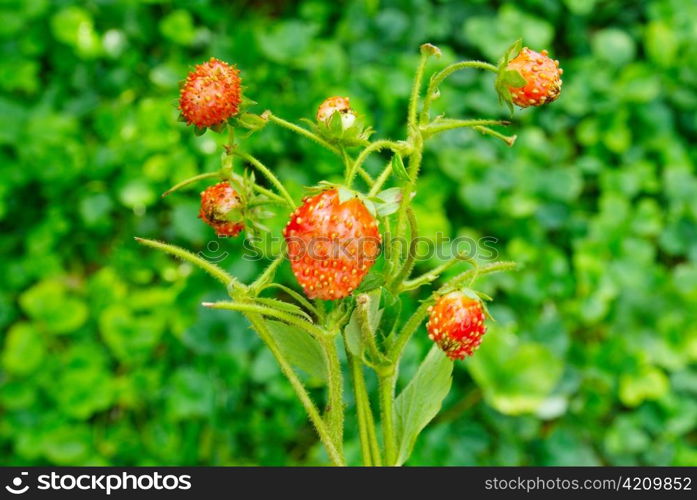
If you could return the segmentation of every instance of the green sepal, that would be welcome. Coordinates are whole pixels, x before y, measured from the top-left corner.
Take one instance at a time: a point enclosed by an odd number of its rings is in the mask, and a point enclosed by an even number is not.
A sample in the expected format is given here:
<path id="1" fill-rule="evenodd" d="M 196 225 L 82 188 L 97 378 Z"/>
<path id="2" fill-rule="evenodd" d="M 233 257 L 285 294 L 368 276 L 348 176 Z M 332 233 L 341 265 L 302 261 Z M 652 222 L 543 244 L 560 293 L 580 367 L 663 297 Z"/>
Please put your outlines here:
<path id="1" fill-rule="evenodd" d="M 505 70 L 500 73 L 500 81 L 508 86 L 516 88 L 526 86 L 527 82 L 520 73 L 519 71 L 515 70 Z"/>
<path id="2" fill-rule="evenodd" d="M 343 128 L 342 114 L 336 110 L 326 122 L 317 122 L 304 118 L 299 119 L 304 123 L 315 133 L 331 144 L 346 147 L 359 147 L 368 145 L 370 136 L 375 132 L 371 127 L 365 127 L 357 115 L 354 122 L 350 127 Z"/>
<path id="3" fill-rule="evenodd" d="M 380 216 L 386 216 L 397 212 L 399 208 L 402 198 L 402 190 L 398 187 L 394 187 L 385 190 L 377 194 L 378 195 L 370 200 L 377 205 L 377 214 Z"/>
<path id="4" fill-rule="evenodd" d="M 219 133 L 223 132 L 226 128 L 227 126 L 227 122 L 223 122 L 215 124 L 209 127 L 213 132 Z"/>
<path id="5" fill-rule="evenodd" d="M 250 113 L 240 113 L 234 120 L 234 124 L 239 127 L 244 128 L 253 132 L 260 130 L 265 127 L 268 121 L 261 116 L 256 114 Z"/>
<path id="6" fill-rule="evenodd" d="M 397 176 L 397 178 L 404 181 L 408 181 L 409 177 L 407 172 L 402 158 L 399 153 L 395 153 L 392 158 L 391 163 L 393 173 Z"/>
<path id="7" fill-rule="evenodd" d="M 495 89 L 501 104 L 505 104 L 512 115 L 514 108 L 512 102 L 512 97 L 508 87 L 522 87 L 527 83 L 518 71 L 507 69 L 509 62 L 513 59 L 518 56 L 522 49 L 522 39 L 517 39 L 504 53 L 498 63 L 497 77 L 495 83 Z"/>

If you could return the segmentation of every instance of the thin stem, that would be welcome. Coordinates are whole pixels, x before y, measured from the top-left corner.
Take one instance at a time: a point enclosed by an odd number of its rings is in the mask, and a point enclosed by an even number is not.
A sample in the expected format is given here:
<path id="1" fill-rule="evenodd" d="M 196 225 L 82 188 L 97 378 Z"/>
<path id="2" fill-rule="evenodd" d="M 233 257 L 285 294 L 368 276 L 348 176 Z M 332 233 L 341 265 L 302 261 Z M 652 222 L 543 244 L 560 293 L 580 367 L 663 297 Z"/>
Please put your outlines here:
<path id="1" fill-rule="evenodd" d="M 249 286 L 250 290 L 257 293 L 268 283 L 272 280 L 275 275 L 277 269 L 281 264 L 284 260 L 285 256 L 282 252 L 271 262 L 257 279 Z"/>
<path id="2" fill-rule="evenodd" d="M 385 456 L 385 464 L 389 466 L 396 464 L 396 439 L 395 435 L 393 407 L 395 376 L 394 373 L 384 374 L 378 376 L 381 417 L 384 438 Z"/>
<path id="3" fill-rule="evenodd" d="M 500 261 L 467 270 L 456 276 L 443 285 L 436 293 L 443 294 L 453 291 L 466 284 L 467 286 L 471 285 L 471 278 L 475 276 L 477 277 L 498 272 L 516 269 L 518 267 L 517 263 L 509 261 Z"/>
<path id="4" fill-rule="evenodd" d="M 261 186 L 256 183 L 253 184 L 253 189 L 262 194 L 275 201 L 280 203 L 287 204 L 287 200 L 272 191 Z M 229 171 L 228 176 L 233 183 L 242 184 L 242 177 L 239 175 Z"/>
<path id="5" fill-rule="evenodd" d="M 403 282 L 409 277 L 414 268 L 418 241 L 418 230 L 417 221 L 413 210 L 411 206 L 409 206 L 406 211 L 410 230 L 410 244 L 407 257 L 401 269 L 392 281 L 391 284 L 391 288 L 394 289 L 401 286 Z"/>
<path id="6" fill-rule="evenodd" d="M 448 77 L 455 72 L 463 69 L 472 68 L 483 69 L 498 73 L 498 68 L 492 64 L 480 61 L 463 61 L 461 62 L 453 63 L 434 75 L 431 79 L 424 99 L 423 108 L 421 114 L 421 123 L 425 123 L 429 120 L 430 107 L 432 100 L 437 96 L 436 92 L 439 85 Z"/>
<path id="7" fill-rule="evenodd" d="M 260 337 L 268 347 L 276 359 L 283 373 L 288 379 L 298 398 L 305 409 L 311 422 L 314 426 L 333 464 L 338 466 L 342 466 L 346 465 L 341 451 L 337 447 L 330 432 L 320 414 L 302 383 L 288 362 L 284 357 L 265 324 L 262 317 L 258 314 L 252 313 L 247 313 L 246 316 L 249 321 Z"/>
<path id="8" fill-rule="evenodd" d="M 275 318 L 299 328 L 303 330 L 315 338 L 319 340 L 329 336 L 323 330 L 295 315 L 264 306 L 252 303 L 238 302 L 217 302 L 213 303 L 205 302 L 201 305 L 208 308 L 233 310 L 248 313 L 255 313 Z"/>
<path id="9" fill-rule="evenodd" d="M 387 140 L 378 140 L 365 147 L 358 156 L 353 164 L 351 169 L 348 169 L 345 178 L 345 183 L 348 188 L 352 183 L 357 171 L 363 164 L 369 155 L 374 152 L 387 148 L 393 149 L 393 151 L 402 149 L 404 147 L 393 141 Z"/>
<path id="10" fill-rule="evenodd" d="M 444 119 L 440 120 L 436 120 L 432 123 L 430 125 L 422 126 L 422 131 L 424 138 L 428 138 L 439 133 L 450 130 L 461 128 L 472 127 L 476 128 L 488 125 L 498 125 L 505 126 L 510 124 L 510 122 L 505 120 L 481 119 L 464 120 L 450 119 Z"/>
<path id="11" fill-rule="evenodd" d="M 479 132 L 486 135 L 490 135 L 505 142 L 509 147 L 513 145 L 517 139 L 517 135 L 507 136 L 496 131 L 488 127 L 482 126 L 474 126 L 473 128 Z"/>
<path id="12" fill-rule="evenodd" d="M 408 108 L 408 119 L 407 124 L 408 134 L 411 135 L 411 131 L 416 125 L 417 110 L 420 91 L 422 83 L 425 66 L 429 56 L 426 52 L 422 51 L 420 57 L 413 83 Z"/>
<path id="13" fill-rule="evenodd" d="M 276 288 L 284 292 L 292 297 L 300 304 L 312 313 L 319 321 L 321 317 L 319 312 L 310 302 L 297 292 L 291 289 L 284 285 L 277 283 L 269 283 L 264 285 L 260 291 L 260 292 L 268 288 Z"/>
<path id="14" fill-rule="evenodd" d="M 398 208 L 395 228 L 397 237 L 402 242 L 406 231 L 405 219 L 407 218 L 407 209 L 410 205 L 413 191 L 415 190 L 416 183 L 423 155 L 423 139 L 418 129 L 416 129 L 412 138 L 413 150 L 409 158 L 408 171 L 407 171 L 409 179 L 402 191 L 403 195 Z M 397 264 L 399 261 L 399 257 L 396 252 L 392 256 L 391 265 L 393 269 L 397 269 Z"/>
<path id="15" fill-rule="evenodd" d="M 340 154 L 340 150 L 312 132 L 304 128 L 287 121 L 267 112 L 267 116 L 269 120 L 293 132 L 303 136 L 315 142 L 336 154 Z"/>
<path id="16" fill-rule="evenodd" d="M 358 321 L 361 332 L 361 337 L 364 344 L 367 345 L 371 356 L 374 363 L 379 363 L 384 360 L 384 356 L 378 349 L 375 339 L 375 333 L 370 322 L 369 316 L 370 302 L 370 296 L 366 294 L 362 294 L 357 297 Z"/>
<path id="17" fill-rule="evenodd" d="M 406 345 L 413 334 L 427 315 L 429 306 L 433 303 L 433 298 L 429 298 L 418 307 L 406 322 L 395 342 L 391 347 L 388 354 L 389 359 L 394 363 L 398 362 Z"/>
<path id="18" fill-rule="evenodd" d="M 202 180 L 214 178 L 221 178 L 221 172 L 220 171 L 214 172 L 200 174 L 187 179 L 176 184 L 163 193 L 161 196 L 163 198 L 172 193 L 192 184 Z"/>
<path id="19" fill-rule="evenodd" d="M 375 466 L 382 466 L 382 456 L 379 443 L 377 437 L 376 427 L 367 391 L 364 387 L 364 395 L 366 411 L 366 421 L 371 452 L 372 459 Z M 363 375 L 362 370 L 361 371 L 361 375 Z"/>
<path id="20" fill-rule="evenodd" d="M 203 270 L 216 279 L 224 284 L 227 289 L 246 289 L 245 285 L 216 265 L 186 250 L 176 246 L 160 242 L 153 240 L 136 237 L 134 239 L 139 243 L 149 247 L 164 251 L 169 254 L 191 263 Z"/>
<path id="21" fill-rule="evenodd" d="M 419 276 L 411 280 L 404 281 L 398 292 L 410 291 L 418 288 L 423 285 L 433 282 L 443 273 L 458 262 L 465 261 L 473 262 L 473 259 L 459 255 L 455 255 L 447 261 Z"/>
<path id="22" fill-rule="evenodd" d="M 291 209 L 295 209 L 295 203 L 292 198 L 278 178 L 273 173 L 273 172 L 256 158 L 249 154 L 238 151 L 235 151 L 234 154 L 249 163 L 262 173 L 274 186 L 282 197 L 284 198 Z"/>
<path id="23" fill-rule="evenodd" d="M 364 168 L 360 167 L 357 170 L 357 174 L 363 179 L 367 186 L 371 187 L 374 185 L 374 181 L 372 177 Z"/>
<path id="24" fill-rule="evenodd" d="M 368 196 L 374 196 L 378 193 L 389 177 L 392 172 L 392 162 L 390 161 L 372 185 L 372 187 L 369 192 Z"/>
<path id="25" fill-rule="evenodd" d="M 339 451 L 343 453 L 343 422 L 344 418 L 343 397 L 343 384 L 341 367 L 334 338 L 324 334 L 320 340 L 320 344 L 323 350 L 327 369 L 328 379 L 329 404 L 328 405 L 326 419 L 335 441 L 339 447 Z"/>
<path id="26" fill-rule="evenodd" d="M 354 395 L 356 406 L 357 420 L 359 431 L 359 437 L 361 445 L 361 450 L 363 465 L 368 466 L 374 465 L 371 448 L 366 416 L 366 411 L 361 392 L 365 390 L 364 380 L 361 365 L 357 358 L 351 355 L 347 348 L 346 352 L 349 364 L 351 368 L 354 391 Z"/>

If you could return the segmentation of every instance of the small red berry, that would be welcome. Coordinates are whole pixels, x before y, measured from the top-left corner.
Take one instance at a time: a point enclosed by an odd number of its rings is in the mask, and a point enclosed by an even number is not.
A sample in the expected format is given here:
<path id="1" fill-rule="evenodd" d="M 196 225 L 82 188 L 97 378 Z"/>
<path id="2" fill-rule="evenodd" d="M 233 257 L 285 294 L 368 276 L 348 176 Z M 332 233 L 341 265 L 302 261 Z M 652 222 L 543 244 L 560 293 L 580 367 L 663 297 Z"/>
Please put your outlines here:
<path id="1" fill-rule="evenodd" d="M 484 323 L 484 312 L 480 301 L 460 292 L 453 292 L 439 298 L 433 306 L 429 307 L 429 320 L 427 324 L 427 329 L 429 336 L 446 354 L 451 360 L 463 359 L 467 356 L 472 355 L 479 345 L 486 330 Z"/>
<path id="2" fill-rule="evenodd" d="M 217 235 L 235 237 L 244 228 L 239 211 L 242 207 L 242 203 L 237 193 L 228 182 L 221 182 L 217 184 L 209 187 L 201 193 L 201 205 L 199 216 L 203 221 L 214 229 Z"/>
<path id="3" fill-rule="evenodd" d="M 523 108 L 530 106 L 539 106 L 556 100 L 560 93 L 562 83 L 561 76 L 564 72 L 559 66 L 559 61 L 550 59 L 546 50 L 539 53 L 524 47 L 517 56 L 508 63 L 506 70 L 516 70 L 527 83 L 521 87 L 509 87 L 513 103 Z"/>
<path id="4" fill-rule="evenodd" d="M 192 124 L 200 128 L 208 127 L 222 123 L 238 113 L 241 100 L 241 81 L 238 68 L 212 57 L 208 62 L 196 66 L 194 70 L 189 73 L 180 93 L 179 107 L 188 125 Z"/>
<path id="5" fill-rule="evenodd" d="M 343 129 L 349 128 L 355 123 L 356 117 L 355 113 L 350 106 L 350 102 L 348 97 L 340 97 L 336 96 L 327 98 L 319 106 L 316 117 L 318 122 L 327 123 L 333 114 L 336 112 L 340 113 Z"/>
<path id="6" fill-rule="evenodd" d="M 332 189 L 305 199 L 303 204 L 292 215 L 284 230 L 292 271 L 308 297 L 312 299 L 333 300 L 345 297 L 358 287 L 374 263 L 379 253 L 381 238 L 375 218 L 359 198 L 353 198 L 340 203 L 338 190 Z"/>

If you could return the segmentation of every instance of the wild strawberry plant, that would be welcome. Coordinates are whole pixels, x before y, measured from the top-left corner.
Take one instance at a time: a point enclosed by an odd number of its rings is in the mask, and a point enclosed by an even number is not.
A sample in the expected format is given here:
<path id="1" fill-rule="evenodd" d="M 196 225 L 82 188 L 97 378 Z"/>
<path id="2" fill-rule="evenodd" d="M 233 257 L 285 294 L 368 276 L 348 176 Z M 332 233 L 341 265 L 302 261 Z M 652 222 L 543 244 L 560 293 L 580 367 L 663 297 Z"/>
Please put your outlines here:
<path id="1" fill-rule="evenodd" d="M 195 264 L 225 285 L 231 300 L 202 304 L 206 307 L 241 312 L 275 357 L 314 426 L 332 464 L 346 465 L 344 452 L 345 378 L 350 378 L 364 465 L 401 465 L 407 460 L 420 432 L 437 413 L 450 387 L 453 362 L 474 354 L 486 331 L 488 296 L 476 290 L 474 283 L 485 275 L 516 268 L 512 261 L 481 262 L 461 254 L 418 276 L 413 276 L 419 224 L 411 204 L 418 191 L 418 182 L 425 143 L 434 136 L 453 129 L 470 128 L 512 145 L 516 139 L 490 127 L 510 125 L 500 119 L 462 119 L 431 115 L 431 106 L 446 79 L 456 71 L 472 68 L 495 72 L 495 89 L 506 106 L 537 106 L 554 101 L 560 93 L 562 69 L 546 55 L 528 50 L 518 41 L 507 50 L 497 65 L 479 61 L 460 61 L 433 73 L 425 86 L 424 75 L 428 59 L 441 55 L 437 46 L 422 44 L 407 112 L 406 137 L 401 140 L 370 140 L 373 132 L 351 108 L 349 97 L 329 97 L 318 108 L 315 120 L 296 125 L 268 111 L 256 115 L 247 110 L 254 103 L 242 96 L 239 69 L 215 58 L 194 68 L 184 83 L 180 97 L 181 120 L 194 127 L 198 135 L 209 129 L 228 133 L 220 170 L 192 177 L 171 188 L 166 194 L 200 182 L 218 180 L 202 192 L 199 217 L 220 236 L 235 237 L 244 230 L 247 236 L 270 232 L 263 220 L 273 213 L 287 214 L 288 221 L 283 233 L 285 247 L 253 283 L 243 283 L 217 265 L 180 247 L 138 237 L 138 241 Z M 270 124 L 283 127 L 334 152 L 345 176 L 342 184 L 319 182 L 302 201 L 295 200 L 270 168 L 244 150 L 247 137 Z M 407 343 L 427 319 L 425 330 L 434 345 L 410 382 L 398 392 L 396 385 L 399 365 Z M 447 269 L 462 265 L 468 267 L 433 290 L 410 315 L 402 307 L 402 298 L 422 287 L 431 287 Z M 375 179 L 362 167 L 370 154 L 387 149 L 392 159 Z M 313 400 L 300 375 L 304 372 L 320 378 L 326 388 L 324 401 Z M 274 281 L 277 268 L 287 259 L 300 287 L 292 288 Z M 367 377 L 377 378 L 378 395 L 369 395 Z M 291 300 L 283 301 L 269 295 L 272 290 L 280 290 Z M 408 242 L 406 253 L 395 250 L 402 241 Z M 267 183 L 256 182 L 255 172 L 262 175 Z M 246 132 L 241 141 L 236 131 Z"/>

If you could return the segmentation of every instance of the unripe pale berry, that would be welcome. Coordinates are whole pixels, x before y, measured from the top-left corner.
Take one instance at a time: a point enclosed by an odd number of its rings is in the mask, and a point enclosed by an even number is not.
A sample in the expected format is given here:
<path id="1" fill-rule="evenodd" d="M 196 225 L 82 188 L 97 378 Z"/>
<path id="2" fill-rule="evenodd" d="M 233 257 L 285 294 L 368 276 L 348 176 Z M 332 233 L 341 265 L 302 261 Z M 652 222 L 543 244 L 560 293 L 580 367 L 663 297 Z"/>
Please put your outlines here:
<path id="1" fill-rule="evenodd" d="M 340 113 L 342 125 L 344 129 L 351 127 L 355 123 L 356 117 L 355 113 L 350 106 L 350 102 L 348 97 L 329 97 L 322 102 L 318 109 L 316 117 L 318 122 L 327 123 L 333 114 L 336 112 Z"/>
<path id="2" fill-rule="evenodd" d="M 221 124 L 238 113 L 241 100 L 241 81 L 238 69 L 234 66 L 214 58 L 197 66 L 193 71 L 189 73 L 180 93 L 179 107 L 184 118 L 188 124 L 203 128 Z"/>
<path id="3" fill-rule="evenodd" d="M 513 103 L 523 108 L 531 106 L 539 106 L 556 100 L 560 94 L 562 83 L 561 76 L 564 72 L 559 66 L 559 61 L 550 59 L 546 50 L 539 53 L 524 47 L 517 56 L 508 63 L 506 69 L 518 71 L 527 84 L 521 87 L 508 87 Z"/>

